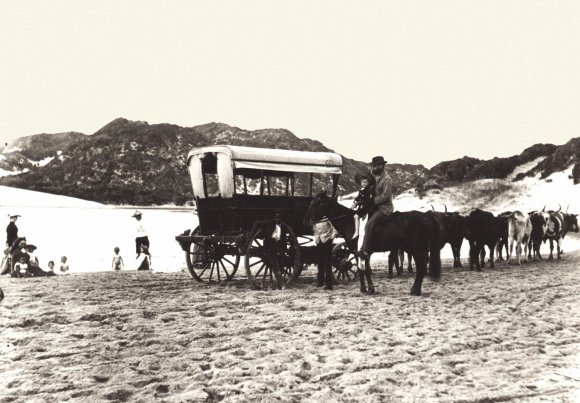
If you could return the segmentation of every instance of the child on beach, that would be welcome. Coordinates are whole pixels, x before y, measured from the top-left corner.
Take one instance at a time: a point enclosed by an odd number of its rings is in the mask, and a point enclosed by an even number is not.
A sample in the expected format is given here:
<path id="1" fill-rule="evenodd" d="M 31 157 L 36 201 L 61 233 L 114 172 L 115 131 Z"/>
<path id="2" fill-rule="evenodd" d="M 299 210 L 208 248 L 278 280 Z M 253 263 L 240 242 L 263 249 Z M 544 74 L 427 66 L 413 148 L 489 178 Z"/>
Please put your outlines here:
<path id="1" fill-rule="evenodd" d="M 369 174 L 357 174 L 354 179 L 361 187 L 357 196 L 353 202 L 353 209 L 357 211 L 354 216 L 355 224 L 355 232 L 353 236 L 353 240 L 359 236 L 360 222 L 363 219 L 371 212 L 373 208 L 374 186 L 374 178 Z"/>
<path id="2" fill-rule="evenodd" d="M 67 258 L 66 256 L 62 256 L 61 258 L 61 262 L 60 271 L 64 273 L 65 273 L 69 271 L 69 266 L 67 262 Z"/>
<path id="3" fill-rule="evenodd" d="M 48 264 L 48 268 L 49 272 L 55 273 L 54 272 L 55 265 L 54 261 L 49 261 Z"/>
<path id="4" fill-rule="evenodd" d="M 13 276 L 16 277 L 29 277 L 30 275 L 28 272 L 28 263 L 27 265 L 25 256 L 21 256 L 18 262 L 14 265 L 14 269 Z"/>
<path id="5" fill-rule="evenodd" d="M 122 257 L 119 255 L 120 249 L 119 247 L 115 247 L 114 250 L 114 254 L 112 262 L 112 269 L 116 271 L 119 270 L 124 269 L 124 263 Z"/>

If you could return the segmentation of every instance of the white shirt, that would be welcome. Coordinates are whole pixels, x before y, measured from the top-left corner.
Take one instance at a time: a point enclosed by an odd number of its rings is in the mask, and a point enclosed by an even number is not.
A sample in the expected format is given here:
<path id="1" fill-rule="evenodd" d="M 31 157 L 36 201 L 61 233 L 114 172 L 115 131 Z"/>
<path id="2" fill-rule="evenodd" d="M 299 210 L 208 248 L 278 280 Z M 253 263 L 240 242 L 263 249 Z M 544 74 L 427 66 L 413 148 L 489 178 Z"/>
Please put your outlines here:
<path id="1" fill-rule="evenodd" d="M 142 218 L 141 220 L 137 220 L 136 225 L 136 237 L 143 237 L 148 235 L 143 223 Z"/>

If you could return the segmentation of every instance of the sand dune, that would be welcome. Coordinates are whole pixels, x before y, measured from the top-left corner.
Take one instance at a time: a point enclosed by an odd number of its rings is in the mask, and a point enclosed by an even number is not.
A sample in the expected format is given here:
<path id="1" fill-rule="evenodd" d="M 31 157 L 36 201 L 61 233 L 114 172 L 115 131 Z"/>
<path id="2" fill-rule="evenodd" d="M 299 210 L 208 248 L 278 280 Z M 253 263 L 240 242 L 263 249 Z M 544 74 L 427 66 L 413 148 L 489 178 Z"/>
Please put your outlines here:
<path id="1" fill-rule="evenodd" d="M 376 267 L 377 296 L 359 295 L 357 284 L 339 285 L 333 293 L 313 287 L 313 272 L 309 269 L 292 288 L 277 292 L 252 292 L 242 276 L 227 284 L 197 284 L 184 273 L 145 273 L 133 272 L 80 274 L 44 279 L 0 279 L 6 297 L 0 305 L 1 330 L 0 359 L 0 402 L 49 401 L 213 401 L 302 401 L 577 401 L 580 396 L 580 365 L 579 269 L 580 255 L 567 253 L 564 260 L 513 266 L 502 265 L 479 273 L 445 268 L 440 282 L 425 281 L 423 297 L 410 297 L 411 276 L 387 280 L 384 267 Z"/>

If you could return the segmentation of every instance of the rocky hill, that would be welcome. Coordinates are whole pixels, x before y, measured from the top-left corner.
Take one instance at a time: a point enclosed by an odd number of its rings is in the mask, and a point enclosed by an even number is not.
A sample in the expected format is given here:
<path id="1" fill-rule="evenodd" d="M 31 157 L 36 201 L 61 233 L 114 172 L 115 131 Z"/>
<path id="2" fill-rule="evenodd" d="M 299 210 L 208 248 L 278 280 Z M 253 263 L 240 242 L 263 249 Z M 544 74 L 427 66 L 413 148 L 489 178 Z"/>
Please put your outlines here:
<path id="1" fill-rule="evenodd" d="M 435 181 L 442 186 L 446 186 L 481 179 L 510 179 L 516 181 L 539 174 L 542 179 L 547 177 L 553 173 L 563 171 L 572 166 L 574 183 L 580 183 L 580 138 L 575 138 L 561 146 L 550 144 L 536 144 L 526 149 L 520 154 L 505 158 L 494 158 L 490 160 L 484 160 L 468 157 L 439 163 L 429 170 L 425 177 L 426 181 Z M 510 177 L 518 167 L 525 167 L 530 165 L 512 178 Z"/>
<path id="2" fill-rule="evenodd" d="M 310 151 L 331 151 L 317 140 L 301 139 L 286 129 L 268 129 L 249 131 L 219 123 L 213 123 L 192 127 L 182 127 L 170 124 L 152 124 L 120 118 L 112 121 L 91 135 L 73 132 L 53 134 L 41 134 L 20 138 L 0 148 L 0 185 L 75 197 L 109 204 L 156 205 L 170 204 L 183 205 L 190 203 L 193 198 L 190 181 L 186 167 L 186 157 L 191 148 L 219 144 Z M 580 183 L 580 138 L 576 138 L 561 146 L 550 144 L 537 144 L 512 157 L 484 160 L 468 157 L 439 163 L 428 171 L 423 165 L 395 164 L 388 165 L 397 193 L 412 188 L 444 187 L 479 179 L 498 179 L 519 180 L 525 177 L 539 175 L 543 178 L 573 166 L 572 177 L 575 183 Z M 356 191 L 355 175 L 368 169 L 366 163 L 343 157 L 344 167 L 339 189 L 343 195 Z M 307 185 L 298 182 L 298 187 Z"/>
<path id="3" fill-rule="evenodd" d="M 269 129 L 249 131 L 219 123 L 213 123 L 187 128 L 169 124 L 150 124 L 140 121 L 130 121 L 119 117 L 90 136 L 78 133 L 44 134 L 26 137 L 0 148 L 0 168 L 6 176 L 0 179 L 2 185 L 76 197 L 111 204 L 150 205 L 174 204 L 183 205 L 191 202 L 193 198 L 190 181 L 186 167 L 186 155 L 194 147 L 220 144 L 308 151 L 331 151 L 320 142 L 309 139 L 300 139 L 286 129 Z M 402 190 L 414 186 L 427 170 L 421 165 L 390 164 L 396 188 Z M 366 170 L 366 163 L 344 157 L 343 176 L 338 186 L 343 194 L 356 191 L 355 174 Z M 306 186 L 298 182 L 297 186 Z"/>

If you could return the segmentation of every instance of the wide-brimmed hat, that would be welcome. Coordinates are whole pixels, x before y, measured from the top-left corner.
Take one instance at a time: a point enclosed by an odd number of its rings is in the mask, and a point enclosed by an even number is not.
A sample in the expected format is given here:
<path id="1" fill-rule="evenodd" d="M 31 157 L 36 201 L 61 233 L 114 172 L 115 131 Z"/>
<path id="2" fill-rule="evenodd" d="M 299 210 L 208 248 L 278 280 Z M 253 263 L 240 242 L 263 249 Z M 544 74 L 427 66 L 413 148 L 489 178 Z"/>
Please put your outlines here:
<path id="1" fill-rule="evenodd" d="M 369 184 L 374 184 L 375 180 L 373 175 L 367 172 L 365 173 L 358 173 L 356 174 L 354 179 L 357 184 L 360 185 L 362 180 L 363 179 L 367 179 L 369 182 Z"/>
<path id="2" fill-rule="evenodd" d="M 384 160 L 383 156 L 375 156 L 370 163 L 370 165 L 386 164 L 388 162 Z"/>
<path id="3" fill-rule="evenodd" d="M 17 214 L 8 214 L 9 219 L 10 218 L 21 217 L 21 215 Z"/>
<path id="4" fill-rule="evenodd" d="M 37 249 L 38 249 L 35 245 L 31 244 L 27 244 L 26 247 L 26 249 L 32 249 L 33 251 Z"/>
<path id="5" fill-rule="evenodd" d="M 134 217 L 142 216 L 142 214 L 139 210 L 135 210 L 134 214 L 131 216 Z"/>

